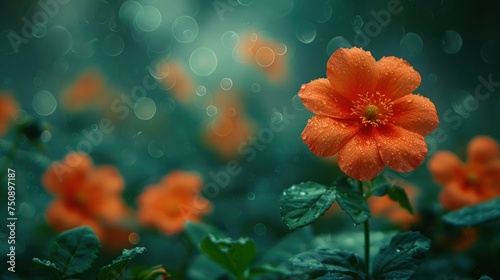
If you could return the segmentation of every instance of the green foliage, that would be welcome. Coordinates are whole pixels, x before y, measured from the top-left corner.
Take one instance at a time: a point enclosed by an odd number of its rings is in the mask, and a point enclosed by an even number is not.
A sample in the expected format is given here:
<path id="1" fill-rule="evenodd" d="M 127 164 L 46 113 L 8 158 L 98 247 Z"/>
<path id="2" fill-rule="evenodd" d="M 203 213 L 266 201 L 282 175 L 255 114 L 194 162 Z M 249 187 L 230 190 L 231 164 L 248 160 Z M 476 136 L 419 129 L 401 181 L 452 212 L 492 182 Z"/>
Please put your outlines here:
<path id="1" fill-rule="evenodd" d="M 162 265 L 158 265 L 144 270 L 136 277 L 133 279 L 140 280 L 155 280 L 159 279 L 160 275 L 162 278 L 160 279 L 166 279 L 169 275 L 163 267 Z"/>
<path id="2" fill-rule="evenodd" d="M 323 276 L 324 277 L 343 275 L 344 279 L 364 279 L 365 275 L 363 269 L 365 265 L 363 260 L 360 257 L 353 253 L 334 249 L 322 248 L 318 248 L 297 255 L 291 258 L 290 261 L 293 266 L 300 269 L 300 272 L 309 274 L 313 277 Z M 334 279 L 332 278 L 321 278 L 324 279 Z"/>
<path id="3" fill-rule="evenodd" d="M 187 236 L 193 245 L 199 248 L 199 246 L 204 239 L 210 234 L 211 234 L 218 237 L 226 237 L 225 234 L 224 234 L 214 227 L 210 225 L 203 223 L 186 221 L 184 229 L 184 232 Z"/>
<path id="4" fill-rule="evenodd" d="M 47 267 L 61 279 L 65 279 L 69 277 L 85 271 L 90 268 L 100 248 L 100 244 L 98 239 L 92 229 L 86 226 L 82 226 L 60 233 L 51 247 L 49 255 L 49 260 L 42 261 L 35 257 L 32 261 L 39 267 Z"/>
<path id="5" fill-rule="evenodd" d="M 401 207 L 407 210 L 410 214 L 414 213 L 413 209 L 410 203 L 405 190 L 403 187 L 388 182 L 384 176 L 378 176 L 371 181 L 372 187 L 368 195 L 380 196 L 379 197 L 383 196 L 387 194 L 390 199 L 394 201 L 399 203 Z"/>
<path id="6" fill-rule="evenodd" d="M 379 253 L 375 258 L 373 264 L 373 274 L 376 279 L 409 279 L 413 276 L 425 255 L 430 248 L 430 240 L 426 237 L 417 232 L 406 232 L 396 234 L 391 240 L 389 245 L 382 247 Z"/>
<path id="7" fill-rule="evenodd" d="M 247 270 L 254 258 L 257 250 L 253 241 L 247 238 L 241 238 L 237 240 L 233 240 L 228 238 L 223 238 L 219 239 L 210 234 L 210 235 L 203 240 L 200 245 L 200 250 L 212 260 L 224 268 L 238 279 L 246 279 Z"/>
<path id="8" fill-rule="evenodd" d="M 369 207 L 363 195 L 360 190 L 361 187 L 359 181 L 350 178 L 346 176 L 341 176 L 333 183 L 332 187 L 336 194 L 336 199 L 340 206 L 350 217 L 356 225 L 362 223 L 366 221 L 370 218 L 370 212 Z"/>
<path id="9" fill-rule="evenodd" d="M 312 182 L 305 182 L 291 187 L 284 191 L 280 199 L 280 212 L 283 219 L 288 228 L 292 230 L 303 227 L 312 223 L 325 213 L 324 212 L 330 208 L 336 197 L 336 194 L 334 189 Z"/>
<path id="10" fill-rule="evenodd" d="M 120 279 L 121 276 L 129 263 L 136 255 L 144 253 L 147 250 L 143 247 L 138 247 L 128 250 L 124 249 L 121 255 L 110 264 L 103 267 L 100 270 L 97 277 L 98 280 L 109 280 Z"/>
<path id="11" fill-rule="evenodd" d="M 448 213 L 443 216 L 443 221 L 458 226 L 471 226 L 486 223 L 500 218 L 500 197 L 495 199 L 484 202 L 476 205 L 470 206 Z"/>

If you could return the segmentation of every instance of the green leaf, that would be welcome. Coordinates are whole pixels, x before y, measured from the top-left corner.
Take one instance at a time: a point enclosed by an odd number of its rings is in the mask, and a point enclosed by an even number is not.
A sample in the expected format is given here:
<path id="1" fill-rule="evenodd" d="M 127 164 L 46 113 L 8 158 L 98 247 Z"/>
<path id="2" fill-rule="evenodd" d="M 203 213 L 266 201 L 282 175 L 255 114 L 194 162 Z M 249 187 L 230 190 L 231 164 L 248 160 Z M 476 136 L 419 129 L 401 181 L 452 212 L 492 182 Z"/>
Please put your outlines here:
<path id="1" fill-rule="evenodd" d="M 325 213 L 324 212 L 330 208 L 336 197 L 335 191 L 332 189 L 322 185 L 312 182 L 305 182 L 291 187 L 284 191 L 280 199 L 280 212 L 283 219 L 288 228 L 292 230 L 303 227 L 312 223 Z"/>
<path id="2" fill-rule="evenodd" d="M 383 196 L 387 194 L 387 189 L 394 184 L 388 183 L 385 177 L 381 175 L 382 176 L 378 176 L 371 180 L 372 187 L 370 191 L 370 195 L 378 196 L 379 197 Z"/>
<path id="3" fill-rule="evenodd" d="M 32 264 L 32 269 L 48 268 L 50 270 L 55 274 L 59 276 L 60 279 L 61 277 L 60 278 L 61 273 L 61 270 L 53 263 L 47 260 L 40 260 L 40 259 L 35 257 L 35 258 L 32 259 L 33 266 Z"/>
<path id="4" fill-rule="evenodd" d="M 199 246 L 203 239 L 204 239 L 210 234 L 211 234 L 217 237 L 224 237 L 226 236 L 222 233 L 216 228 L 210 225 L 202 223 L 194 222 L 187 221 L 185 224 L 184 231 L 191 242 L 194 245 L 199 248 Z"/>
<path id="5" fill-rule="evenodd" d="M 366 221 L 370 218 L 370 212 L 369 207 L 365 199 L 360 190 L 359 181 L 354 180 L 346 176 L 341 176 L 334 182 L 332 187 L 336 193 L 336 199 L 340 206 L 350 217 L 356 225 L 362 223 Z"/>
<path id="6" fill-rule="evenodd" d="M 360 278 L 355 278 L 352 276 L 345 274 L 336 272 L 334 273 L 329 273 L 314 279 L 317 280 L 353 280 L 358 279 Z"/>
<path id="7" fill-rule="evenodd" d="M 303 273 L 324 275 L 328 273 L 339 273 L 349 275 L 358 279 L 363 279 L 365 275 L 363 271 L 364 267 L 364 262 L 360 257 L 353 253 L 334 249 L 322 248 L 318 248 L 296 255 L 290 259 L 291 264 L 296 267 L 301 268 Z"/>
<path id="8" fill-rule="evenodd" d="M 99 280 L 110 280 L 119 279 L 126 268 L 130 261 L 138 255 L 144 253 L 147 249 L 143 247 L 137 247 L 129 250 L 124 248 L 121 255 L 110 264 L 102 267 L 99 272 L 97 278 Z"/>
<path id="9" fill-rule="evenodd" d="M 82 226 L 61 233 L 57 236 L 56 241 L 51 247 L 49 255 L 49 260 L 53 262 L 61 271 L 61 277 L 64 278 L 80 273 L 90 268 L 92 263 L 97 256 L 100 246 L 99 241 L 92 229 L 87 226 Z"/>
<path id="10" fill-rule="evenodd" d="M 389 245 L 383 246 L 375 258 L 373 264 L 373 274 L 376 279 L 409 279 L 413 276 L 430 247 L 431 240 L 417 232 L 405 232 L 396 234 L 391 240 Z"/>
<path id="11" fill-rule="evenodd" d="M 239 279 L 243 278 L 247 269 L 253 260 L 257 250 L 255 243 L 251 240 L 247 238 L 239 238 L 238 240 L 234 240 L 227 238 L 217 239 L 211 234 L 201 242 L 200 250 L 211 259 Z"/>
<path id="12" fill-rule="evenodd" d="M 471 226 L 480 224 L 492 221 L 500 218 L 500 197 L 495 199 L 484 202 L 476 205 L 470 206 L 448 213 L 443 216 L 443 220 L 448 223 L 458 226 Z"/>
<path id="13" fill-rule="evenodd" d="M 165 279 L 169 277 L 167 276 L 170 276 L 162 265 L 159 265 L 146 269 L 143 271 L 135 278 L 133 279 L 140 280 L 148 280 Z"/>
<path id="14" fill-rule="evenodd" d="M 388 197 L 392 200 L 399 203 L 401 207 L 402 207 L 407 210 L 410 214 L 414 213 L 413 209 L 410 203 L 405 190 L 402 186 L 392 185 L 387 188 Z"/>

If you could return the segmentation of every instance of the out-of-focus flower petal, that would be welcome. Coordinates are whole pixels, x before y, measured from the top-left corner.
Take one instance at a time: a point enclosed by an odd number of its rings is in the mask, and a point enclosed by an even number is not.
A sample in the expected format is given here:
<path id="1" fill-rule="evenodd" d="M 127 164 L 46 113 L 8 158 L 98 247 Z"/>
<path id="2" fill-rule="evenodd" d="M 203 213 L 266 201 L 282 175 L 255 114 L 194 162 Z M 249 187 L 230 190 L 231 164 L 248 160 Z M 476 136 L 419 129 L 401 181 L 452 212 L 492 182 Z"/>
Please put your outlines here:
<path id="1" fill-rule="evenodd" d="M 445 184 L 458 177 L 463 175 L 459 174 L 464 171 L 462 170 L 463 166 L 462 163 L 456 155 L 450 152 L 446 151 L 437 151 L 428 162 L 428 167 L 433 176 L 435 181 L 439 183 Z"/>
<path id="2" fill-rule="evenodd" d="M 475 164 L 483 164 L 493 160 L 497 159 L 499 155 L 499 149 L 498 142 L 494 139 L 490 137 L 486 136 L 477 136 L 469 142 L 467 149 L 468 161 Z"/>

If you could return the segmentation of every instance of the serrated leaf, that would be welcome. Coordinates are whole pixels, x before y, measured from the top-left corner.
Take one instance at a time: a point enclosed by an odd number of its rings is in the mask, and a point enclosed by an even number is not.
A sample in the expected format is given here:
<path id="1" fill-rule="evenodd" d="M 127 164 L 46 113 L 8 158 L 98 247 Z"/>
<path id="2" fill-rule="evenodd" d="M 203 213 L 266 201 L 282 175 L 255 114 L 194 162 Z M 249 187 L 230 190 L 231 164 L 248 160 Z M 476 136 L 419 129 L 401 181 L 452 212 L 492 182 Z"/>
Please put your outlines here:
<path id="1" fill-rule="evenodd" d="M 48 260 L 40 260 L 40 259 L 35 257 L 35 258 L 32 259 L 32 269 L 48 268 L 50 270 L 55 274 L 59 276 L 61 275 L 61 270 L 53 263 Z"/>
<path id="2" fill-rule="evenodd" d="M 280 212 L 284 222 L 290 230 L 292 230 L 303 227 L 312 223 L 327 211 L 335 200 L 336 195 L 334 190 L 325 186 L 312 182 L 305 182 L 291 187 L 284 191 L 280 199 Z"/>
<path id="3" fill-rule="evenodd" d="M 292 265 L 301 269 L 303 273 L 324 275 L 328 273 L 340 273 L 354 277 L 357 279 L 363 279 L 365 275 L 363 271 L 364 267 L 364 262 L 360 257 L 353 253 L 334 249 L 322 248 L 318 248 L 297 255 L 291 258 L 290 261 Z"/>
<path id="4" fill-rule="evenodd" d="M 144 253 L 147 249 L 143 247 L 137 247 L 129 250 L 124 248 L 121 255 L 110 264 L 102 267 L 99 271 L 97 278 L 99 280 L 110 280 L 119 279 L 126 268 L 130 261 L 138 255 Z"/>
<path id="5" fill-rule="evenodd" d="M 402 207 L 407 210 L 410 214 L 414 213 L 413 209 L 410 203 L 405 190 L 402 186 L 392 185 L 388 187 L 387 192 L 389 198 L 394 201 L 399 203 L 401 207 Z"/>
<path id="6" fill-rule="evenodd" d="M 495 199 L 484 202 L 476 205 L 470 206 L 448 213 L 443 216 L 443 220 L 448 223 L 459 226 L 471 226 L 480 224 L 492 221 L 500 218 L 500 197 Z"/>
<path id="7" fill-rule="evenodd" d="M 405 232 L 403 233 L 398 233 L 391 239 L 390 244 L 383 246 L 375 258 L 373 264 L 373 274 L 376 279 L 409 279 L 413 276 L 430 247 L 431 240 L 417 232 Z"/>
<path id="8" fill-rule="evenodd" d="M 352 276 L 340 273 L 334 272 L 336 273 L 329 273 L 314 279 L 317 280 L 354 280 L 357 279 Z"/>
<path id="9" fill-rule="evenodd" d="M 87 226 L 82 226 L 60 233 L 57 237 L 55 242 L 50 249 L 49 258 L 61 271 L 61 277 L 64 278 L 80 273 L 90 268 L 92 263 L 97 256 L 100 246 L 99 240 L 91 228 Z"/>
<path id="10" fill-rule="evenodd" d="M 237 278 L 240 279 L 245 275 L 245 272 L 253 260 L 257 250 L 255 243 L 251 240 L 247 238 L 241 238 L 234 240 L 227 238 L 218 239 L 211 234 L 201 242 L 200 250 L 212 260 L 221 266 Z"/>
<path id="11" fill-rule="evenodd" d="M 356 225 L 362 223 L 366 222 L 370 217 L 370 212 L 369 207 L 367 203 L 360 190 L 359 182 L 350 178 L 346 176 L 341 176 L 334 182 L 332 187 L 336 192 L 336 199 L 340 206 L 350 217 Z"/>

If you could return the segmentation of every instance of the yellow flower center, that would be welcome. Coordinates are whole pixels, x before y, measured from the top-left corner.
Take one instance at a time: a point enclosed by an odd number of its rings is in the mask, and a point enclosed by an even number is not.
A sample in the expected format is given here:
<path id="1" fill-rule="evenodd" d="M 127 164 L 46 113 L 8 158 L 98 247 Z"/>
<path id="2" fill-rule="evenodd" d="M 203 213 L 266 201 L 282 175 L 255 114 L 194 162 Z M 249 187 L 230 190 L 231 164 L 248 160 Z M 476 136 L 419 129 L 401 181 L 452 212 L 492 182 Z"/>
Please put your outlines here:
<path id="1" fill-rule="evenodd" d="M 479 179 L 479 177 L 476 173 L 472 172 L 469 172 L 467 175 L 466 179 L 467 183 L 471 184 L 469 185 L 474 185 L 478 183 Z"/>
<path id="2" fill-rule="evenodd" d="M 377 126 L 381 124 L 384 125 L 388 122 L 393 113 L 392 107 L 393 103 L 390 99 L 386 98 L 385 95 L 378 92 L 375 93 L 359 94 L 357 99 L 354 101 L 351 115 L 358 116 L 365 125 L 371 124 L 372 125 Z"/>

